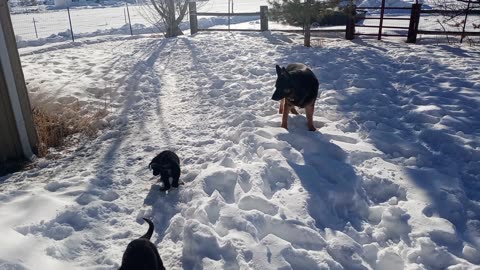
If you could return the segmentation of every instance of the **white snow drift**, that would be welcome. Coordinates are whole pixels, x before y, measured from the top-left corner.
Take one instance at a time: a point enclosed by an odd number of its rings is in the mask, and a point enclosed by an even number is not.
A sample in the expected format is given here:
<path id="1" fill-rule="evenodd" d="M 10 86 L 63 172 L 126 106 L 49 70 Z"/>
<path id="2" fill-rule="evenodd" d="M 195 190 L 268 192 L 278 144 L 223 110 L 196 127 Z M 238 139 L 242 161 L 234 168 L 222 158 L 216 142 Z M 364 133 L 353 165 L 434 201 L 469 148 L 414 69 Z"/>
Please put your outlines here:
<path id="1" fill-rule="evenodd" d="M 108 104 L 110 113 L 98 138 L 58 160 L 39 160 L 37 168 L 3 177 L 0 186 L 0 231 L 3 239 L 0 248 L 0 269 L 117 269 L 127 243 L 146 232 L 141 217 L 153 217 L 156 228 L 153 240 L 159 249 L 167 269 L 475 269 L 480 262 L 479 184 L 480 166 L 480 73 L 477 67 L 479 53 L 472 48 L 445 46 L 417 46 L 396 42 L 324 40 L 321 47 L 305 48 L 295 43 L 296 35 L 270 34 L 207 33 L 173 39 L 138 38 L 113 40 L 87 40 L 80 43 L 21 50 L 22 59 L 33 100 L 51 101 L 52 107 L 79 102 L 86 113 Z M 288 131 L 281 128 L 277 102 L 271 101 L 275 79 L 275 64 L 285 65 L 291 62 L 303 62 L 310 66 L 319 78 L 321 93 L 317 101 L 314 122 L 320 129 L 316 132 L 307 132 L 305 115 L 290 116 Z M 181 158 L 183 187 L 162 194 L 147 167 L 151 158 L 163 149 L 175 150 Z"/>

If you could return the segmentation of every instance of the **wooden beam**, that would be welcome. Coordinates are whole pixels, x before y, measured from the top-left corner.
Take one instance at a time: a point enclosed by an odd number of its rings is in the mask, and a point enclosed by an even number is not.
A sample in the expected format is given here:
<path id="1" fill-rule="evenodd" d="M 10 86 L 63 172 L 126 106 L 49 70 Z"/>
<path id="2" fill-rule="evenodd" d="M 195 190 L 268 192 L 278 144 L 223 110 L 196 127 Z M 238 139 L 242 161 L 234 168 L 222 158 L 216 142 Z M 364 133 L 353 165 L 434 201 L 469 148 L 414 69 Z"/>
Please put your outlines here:
<path id="1" fill-rule="evenodd" d="M 17 128 L 20 139 L 22 143 L 23 151 L 27 158 L 31 158 L 30 154 L 32 152 L 37 154 L 37 148 L 38 140 L 34 124 L 32 112 L 24 77 L 17 46 L 9 11 L 8 0 L 0 0 L 0 21 L 2 36 L 5 42 L 5 52 L 7 60 L 2 61 L 2 69 L 13 72 L 11 83 L 9 80 L 7 71 L 6 80 L 10 92 L 13 91 L 17 98 L 16 102 L 11 100 L 12 107 L 17 121 Z M 15 105 L 19 103 L 19 109 Z M 30 149 L 30 153 L 27 152 Z"/>
<path id="2" fill-rule="evenodd" d="M 220 13 L 202 12 L 197 12 L 196 15 L 199 16 L 260 16 L 260 12 L 240 13 Z"/>
<path id="3" fill-rule="evenodd" d="M 463 33 L 461 31 L 455 32 L 457 31 L 438 31 L 440 30 L 434 31 L 422 30 L 418 30 L 417 34 L 434 35 L 456 35 L 460 36 L 463 34 L 466 36 L 480 36 L 480 32 L 469 32 L 467 31 Z"/>

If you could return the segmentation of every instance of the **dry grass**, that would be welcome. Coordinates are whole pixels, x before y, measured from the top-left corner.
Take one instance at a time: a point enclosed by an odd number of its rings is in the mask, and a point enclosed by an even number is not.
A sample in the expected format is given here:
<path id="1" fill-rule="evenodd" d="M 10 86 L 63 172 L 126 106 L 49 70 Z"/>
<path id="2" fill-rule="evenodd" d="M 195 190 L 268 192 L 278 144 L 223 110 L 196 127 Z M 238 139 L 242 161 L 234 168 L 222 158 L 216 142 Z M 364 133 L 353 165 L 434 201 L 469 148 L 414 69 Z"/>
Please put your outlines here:
<path id="1" fill-rule="evenodd" d="M 46 104 L 39 104 L 33 108 L 33 114 L 39 141 L 38 156 L 43 157 L 47 155 L 50 148 L 60 149 L 66 145 L 69 136 L 76 134 L 80 134 L 92 138 L 97 134 L 98 128 L 98 121 L 107 115 L 108 111 L 106 109 L 102 109 L 92 114 L 86 115 L 82 113 L 78 104 L 68 105 L 57 107 L 54 112 L 49 111 L 45 105 Z"/>

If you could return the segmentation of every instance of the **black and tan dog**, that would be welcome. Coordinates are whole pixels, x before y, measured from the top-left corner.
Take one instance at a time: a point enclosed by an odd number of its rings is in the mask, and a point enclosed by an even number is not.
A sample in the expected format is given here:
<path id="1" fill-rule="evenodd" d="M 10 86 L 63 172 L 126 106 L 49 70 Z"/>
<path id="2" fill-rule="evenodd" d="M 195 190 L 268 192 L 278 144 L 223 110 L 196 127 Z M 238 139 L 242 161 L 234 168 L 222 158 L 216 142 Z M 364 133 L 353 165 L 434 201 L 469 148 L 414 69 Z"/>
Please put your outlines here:
<path id="1" fill-rule="evenodd" d="M 276 65 L 277 80 L 275 85 L 276 89 L 272 97 L 273 100 L 280 101 L 281 99 L 279 111 L 282 115 L 282 121 L 281 126 L 287 130 L 288 113 L 298 114 L 294 106 L 305 108 L 307 120 L 308 129 L 312 131 L 316 130 L 313 124 L 314 105 L 318 94 L 319 83 L 315 75 L 306 65 L 299 63 L 291 63 L 286 68 Z"/>
<path id="2" fill-rule="evenodd" d="M 123 255 L 122 264 L 119 270 L 165 270 L 163 263 L 156 247 L 150 240 L 154 230 L 154 225 L 152 221 L 148 219 L 142 218 L 149 224 L 149 228 L 146 234 L 139 238 L 129 243 Z"/>
<path id="3" fill-rule="evenodd" d="M 171 186 L 176 187 L 180 185 L 179 180 L 181 172 L 180 167 L 180 161 L 178 156 L 172 151 L 167 150 L 162 152 L 152 159 L 149 166 L 153 171 L 153 175 L 156 176 L 160 174 L 160 179 L 163 183 L 163 188 L 162 186 L 161 191 L 169 190 Z M 173 181 L 170 184 L 170 178 Z"/>

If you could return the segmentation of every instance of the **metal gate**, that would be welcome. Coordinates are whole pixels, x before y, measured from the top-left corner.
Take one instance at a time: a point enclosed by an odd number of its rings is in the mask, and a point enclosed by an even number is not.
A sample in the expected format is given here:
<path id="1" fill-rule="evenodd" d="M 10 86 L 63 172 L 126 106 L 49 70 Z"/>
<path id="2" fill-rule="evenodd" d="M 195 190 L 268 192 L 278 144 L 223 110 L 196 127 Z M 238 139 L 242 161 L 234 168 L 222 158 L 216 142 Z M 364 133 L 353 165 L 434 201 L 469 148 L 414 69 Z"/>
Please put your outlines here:
<path id="1" fill-rule="evenodd" d="M 364 19 L 360 22 L 355 24 L 355 29 L 357 29 L 354 34 L 356 36 L 376 36 L 379 41 L 384 37 L 409 37 L 409 35 L 414 29 L 418 29 L 418 19 L 420 14 L 421 4 L 414 4 L 410 7 L 390 7 L 386 6 L 386 1 L 382 0 L 380 7 L 357 7 L 355 11 L 358 14 L 365 13 Z"/>

